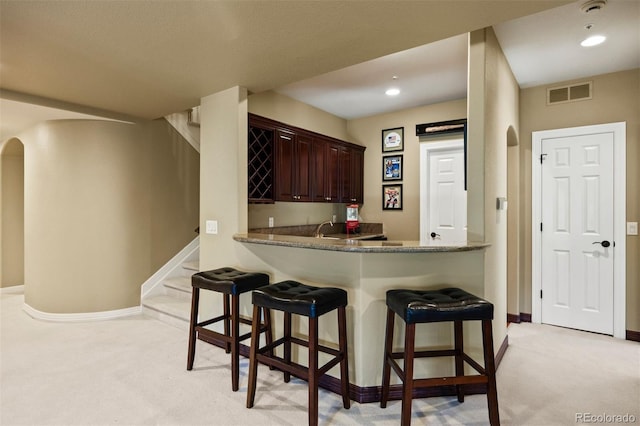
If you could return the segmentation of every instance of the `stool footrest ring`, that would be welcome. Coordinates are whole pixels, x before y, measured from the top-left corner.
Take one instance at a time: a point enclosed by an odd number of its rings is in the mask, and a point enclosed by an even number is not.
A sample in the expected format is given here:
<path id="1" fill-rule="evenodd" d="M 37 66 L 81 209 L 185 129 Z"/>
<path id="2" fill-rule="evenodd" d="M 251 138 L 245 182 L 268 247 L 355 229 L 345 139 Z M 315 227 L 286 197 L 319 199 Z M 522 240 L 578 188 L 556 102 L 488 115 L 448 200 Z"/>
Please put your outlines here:
<path id="1" fill-rule="evenodd" d="M 484 384 L 488 383 L 488 379 L 486 376 L 476 375 L 471 376 L 462 376 L 440 377 L 435 378 L 413 379 L 413 387 L 432 387 L 452 385 L 471 384 Z"/>
<path id="2" fill-rule="evenodd" d="M 309 375 L 308 368 L 301 364 L 295 362 L 287 363 L 285 359 L 274 355 L 268 356 L 261 353 L 256 355 L 256 359 L 262 364 L 273 367 L 281 371 L 290 373 L 297 377 L 308 381 Z M 317 369 L 319 378 L 332 368 L 343 360 L 343 356 L 337 356 L 322 366 Z"/>

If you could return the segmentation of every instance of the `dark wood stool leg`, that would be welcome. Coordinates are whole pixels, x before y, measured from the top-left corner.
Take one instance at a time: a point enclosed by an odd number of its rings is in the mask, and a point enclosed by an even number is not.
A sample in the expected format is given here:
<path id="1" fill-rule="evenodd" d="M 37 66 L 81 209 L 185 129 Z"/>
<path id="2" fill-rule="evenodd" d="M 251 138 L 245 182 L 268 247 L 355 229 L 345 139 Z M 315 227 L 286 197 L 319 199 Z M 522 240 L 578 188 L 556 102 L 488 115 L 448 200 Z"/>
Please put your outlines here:
<path id="1" fill-rule="evenodd" d="M 223 310 L 224 318 L 223 322 L 224 326 L 224 336 L 230 336 L 230 320 L 231 320 L 229 296 L 228 294 L 223 294 Z M 231 353 L 231 346 L 230 342 L 225 342 L 225 349 L 226 353 Z"/>
<path id="2" fill-rule="evenodd" d="M 284 325 L 283 329 L 284 341 L 284 359 L 287 364 L 291 364 L 291 328 L 292 314 L 287 312 L 283 312 L 284 318 Z M 288 372 L 284 372 L 284 380 L 287 384 L 290 380 L 291 374 Z"/>
<path id="3" fill-rule="evenodd" d="M 240 318 L 239 317 L 239 295 L 232 295 L 231 300 L 231 342 L 232 382 L 232 390 L 237 391 L 239 387 L 239 358 L 240 354 L 239 329 Z"/>
<path id="4" fill-rule="evenodd" d="M 493 347 L 492 322 L 491 320 L 482 320 L 483 336 L 483 341 L 485 368 L 488 380 L 487 387 L 487 398 L 488 402 L 489 418 L 491 426 L 498 426 L 500 425 L 495 370 L 495 363 Z"/>
<path id="5" fill-rule="evenodd" d="M 273 329 L 270 310 L 265 308 L 263 311 L 263 318 L 265 330 L 265 337 L 266 345 L 271 345 L 273 342 Z M 273 355 L 273 349 L 270 349 L 267 353 L 271 358 Z M 269 370 L 275 370 L 275 367 L 269 366 Z"/>
<path id="6" fill-rule="evenodd" d="M 253 313 L 251 339 L 249 372 L 246 408 L 252 408 L 254 404 L 256 388 L 257 374 L 257 361 L 258 345 L 259 347 L 261 308 L 254 304 Z"/>
<path id="7" fill-rule="evenodd" d="M 390 383 L 390 366 L 389 361 L 391 358 L 393 339 L 395 312 L 388 308 L 387 311 L 387 318 L 386 325 L 385 342 L 383 360 L 382 387 L 380 404 L 381 408 L 386 408 L 388 399 Z"/>
<path id="8" fill-rule="evenodd" d="M 463 354 L 464 350 L 463 339 L 463 321 L 454 321 L 454 328 L 455 350 L 455 372 L 456 376 L 464 376 L 464 363 Z M 460 403 L 464 402 L 464 390 L 463 385 L 456 385 L 457 398 Z"/>
<path id="9" fill-rule="evenodd" d="M 343 403 L 343 407 L 347 409 L 350 408 L 349 385 L 348 353 L 347 346 L 346 308 L 343 306 L 338 308 L 338 317 L 339 339 L 339 349 L 342 355 L 342 360 L 340 361 L 341 371 L 341 387 Z"/>
<path id="10" fill-rule="evenodd" d="M 196 336 L 196 332 L 195 328 L 197 323 L 198 318 L 199 296 L 199 288 L 196 287 L 192 289 L 192 301 L 190 321 L 189 332 L 188 361 L 187 359 L 187 370 L 192 370 L 194 362 L 195 354 Z"/>
<path id="11" fill-rule="evenodd" d="M 404 369 L 403 392 L 402 406 L 401 423 L 402 426 L 407 426 L 411 424 L 411 413 L 412 397 L 414 385 L 413 371 L 414 367 L 415 341 L 415 323 L 406 324 L 404 355 Z"/>
<path id="12" fill-rule="evenodd" d="M 308 390 L 309 394 L 308 405 L 308 424 L 311 426 L 317 426 L 318 422 L 318 384 L 319 380 L 318 363 L 318 319 L 314 317 L 309 317 L 309 337 L 308 358 Z"/>

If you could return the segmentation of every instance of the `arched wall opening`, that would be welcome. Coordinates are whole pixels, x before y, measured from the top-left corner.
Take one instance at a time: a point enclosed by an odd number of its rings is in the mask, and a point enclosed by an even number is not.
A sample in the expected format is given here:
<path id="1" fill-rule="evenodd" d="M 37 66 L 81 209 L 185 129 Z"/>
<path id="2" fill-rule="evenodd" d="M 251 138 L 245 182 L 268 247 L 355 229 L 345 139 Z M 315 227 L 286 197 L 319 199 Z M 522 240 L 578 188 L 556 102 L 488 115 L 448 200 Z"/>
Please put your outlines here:
<path id="1" fill-rule="evenodd" d="M 5 142 L 0 148 L 0 207 L 1 211 L 0 236 L 0 288 L 24 285 L 24 146 L 21 140 L 13 138 Z"/>
<path id="2" fill-rule="evenodd" d="M 517 133 L 512 125 L 509 127 L 506 133 L 507 153 L 507 198 L 508 202 L 507 217 L 507 313 L 509 321 L 520 322 L 520 290 L 521 274 L 520 261 L 519 214 L 520 158 L 520 146 Z"/>

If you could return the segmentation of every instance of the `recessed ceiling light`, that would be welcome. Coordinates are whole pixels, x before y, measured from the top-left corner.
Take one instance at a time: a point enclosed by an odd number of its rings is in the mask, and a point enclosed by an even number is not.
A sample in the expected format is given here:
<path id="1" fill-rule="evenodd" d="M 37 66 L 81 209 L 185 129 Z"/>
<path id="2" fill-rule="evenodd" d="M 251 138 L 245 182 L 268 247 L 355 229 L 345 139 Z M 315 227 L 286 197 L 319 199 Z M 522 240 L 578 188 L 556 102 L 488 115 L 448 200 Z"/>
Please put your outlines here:
<path id="1" fill-rule="evenodd" d="M 589 37 L 581 42 L 581 46 L 585 47 L 589 47 L 598 45 L 602 43 L 606 40 L 606 37 L 601 35 L 595 35 Z"/>
<path id="2" fill-rule="evenodd" d="M 401 91 L 397 88 L 390 88 L 384 93 L 388 96 L 397 96 L 400 92 Z"/>

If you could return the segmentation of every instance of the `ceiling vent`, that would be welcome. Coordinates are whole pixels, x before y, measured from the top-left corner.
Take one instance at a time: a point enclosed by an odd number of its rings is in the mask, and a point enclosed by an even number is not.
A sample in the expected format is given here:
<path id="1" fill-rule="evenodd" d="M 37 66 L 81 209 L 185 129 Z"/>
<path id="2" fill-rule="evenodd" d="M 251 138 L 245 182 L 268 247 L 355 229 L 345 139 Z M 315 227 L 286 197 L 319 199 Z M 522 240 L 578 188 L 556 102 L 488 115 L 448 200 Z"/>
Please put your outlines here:
<path id="1" fill-rule="evenodd" d="M 587 14 L 591 14 L 592 13 L 597 12 L 603 9 L 607 3 L 607 0 L 592 0 L 585 2 L 581 7 L 581 11 Z"/>
<path id="2" fill-rule="evenodd" d="M 587 100 L 592 98 L 592 81 L 579 83 L 566 86 L 550 88 L 547 89 L 547 105 L 571 102 L 582 100 Z"/>

